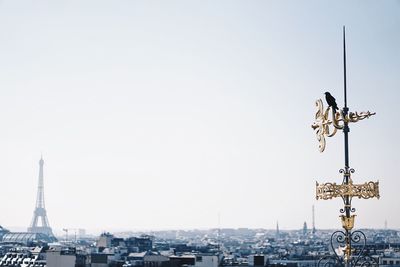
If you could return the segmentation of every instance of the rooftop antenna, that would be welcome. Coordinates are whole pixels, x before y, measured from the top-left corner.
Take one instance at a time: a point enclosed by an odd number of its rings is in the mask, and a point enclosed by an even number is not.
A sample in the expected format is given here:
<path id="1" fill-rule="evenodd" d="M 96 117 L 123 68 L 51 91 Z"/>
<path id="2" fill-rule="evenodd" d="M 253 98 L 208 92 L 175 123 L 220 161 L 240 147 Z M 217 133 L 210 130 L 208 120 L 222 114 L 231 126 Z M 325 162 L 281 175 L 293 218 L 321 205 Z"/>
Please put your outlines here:
<path id="1" fill-rule="evenodd" d="M 312 205 L 312 232 L 314 235 L 316 231 L 315 224 L 315 212 L 314 205 Z"/>
<path id="2" fill-rule="evenodd" d="M 221 231 L 220 227 L 221 229 L 220 223 L 220 219 L 221 215 L 219 211 L 218 213 L 218 229 L 217 234 L 218 250 L 218 254 L 220 254 L 221 253 L 220 248 L 220 229 Z"/>

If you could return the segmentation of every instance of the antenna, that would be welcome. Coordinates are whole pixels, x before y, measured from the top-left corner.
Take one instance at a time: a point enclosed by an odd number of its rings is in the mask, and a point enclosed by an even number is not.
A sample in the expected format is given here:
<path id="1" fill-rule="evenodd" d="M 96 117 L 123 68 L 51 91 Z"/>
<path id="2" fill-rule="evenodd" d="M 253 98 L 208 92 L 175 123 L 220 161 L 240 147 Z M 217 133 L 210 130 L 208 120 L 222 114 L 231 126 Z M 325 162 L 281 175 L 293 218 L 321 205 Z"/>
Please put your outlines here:
<path id="1" fill-rule="evenodd" d="M 315 223 L 315 212 L 314 205 L 312 205 L 312 233 L 314 234 L 316 232 Z"/>
<path id="2" fill-rule="evenodd" d="M 218 214 L 218 230 L 217 234 L 218 250 L 219 255 L 221 251 L 220 250 L 220 232 L 221 228 L 220 223 L 220 219 L 221 215 L 219 211 Z"/>

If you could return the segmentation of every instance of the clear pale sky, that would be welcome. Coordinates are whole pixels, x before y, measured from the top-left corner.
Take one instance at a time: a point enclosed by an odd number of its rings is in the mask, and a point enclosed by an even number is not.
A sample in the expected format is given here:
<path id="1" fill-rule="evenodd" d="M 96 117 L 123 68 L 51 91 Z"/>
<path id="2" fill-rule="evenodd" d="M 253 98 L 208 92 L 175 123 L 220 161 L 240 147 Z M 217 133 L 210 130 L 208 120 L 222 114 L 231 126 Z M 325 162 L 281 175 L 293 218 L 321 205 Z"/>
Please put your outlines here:
<path id="1" fill-rule="evenodd" d="M 399 197 L 399 151 L 400 19 L 400 1 L 93 1 L 1 1 L 0 6 L 0 166 L 0 225 L 28 227 L 32 218 L 36 195 L 39 161 L 42 152 L 45 162 L 45 198 L 49 221 L 53 228 L 120 229 L 216 228 L 220 212 L 220 227 L 253 227 L 274 228 L 278 220 L 281 229 L 300 229 L 305 221 L 311 226 L 311 206 L 315 204 L 317 228 L 338 228 L 341 200 L 315 201 L 315 182 L 342 182 L 338 170 L 343 167 L 343 133 L 328 139 L 326 151 L 321 154 L 311 125 L 315 114 L 314 101 L 329 90 L 343 106 L 342 25 L 347 27 L 348 73 L 348 103 L 351 111 L 376 111 L 377 116 L 350 126 L 350 165 L 357 170 L 352 179 L 357 183 L 379 179 L 381 188 L 381 200 L 352 200 L 357 212 L 356 227 L 382 228 L 386 219 L 390 228 L 400 228 Z"/>

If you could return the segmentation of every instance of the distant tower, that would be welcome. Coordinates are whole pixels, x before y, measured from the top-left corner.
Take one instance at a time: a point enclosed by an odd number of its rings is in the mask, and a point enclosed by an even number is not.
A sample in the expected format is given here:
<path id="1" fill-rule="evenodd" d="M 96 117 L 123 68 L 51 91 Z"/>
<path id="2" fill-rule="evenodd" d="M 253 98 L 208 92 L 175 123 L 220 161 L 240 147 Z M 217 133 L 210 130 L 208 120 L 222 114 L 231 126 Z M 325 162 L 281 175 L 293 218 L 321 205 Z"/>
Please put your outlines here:
<path id="1" fill-rule="evenodd" d="M 31 224 L 32 225 L 28 228 L 28 232 L 38 233 L 42 233 L 54 238 L 55 239 L 48 221 L 45 208 L 44 193 L 43 169 L 44 162 L 42 156 L 39 162 L 39 178 L 37 195 L 36 204 L 33 217 Z M 41 223 L 40 227 L 38 224 L 40 218 Z"/>
<path id="2" fill-rule="evenodd" d="M 385 220 L 384 225 L 384 229 L 387 230 L 388 228 L 387 220 Z"/>
<path id="3" fill-rule="evenodd" d="M 304 221 L 303 228 L 303 235 L 306 236 L 308 231 L 307 223 L 305 222 Z"/>
<path id="4" fill-rule="evenodd" d="M 277 220 L 276 229 L 276 238 L 279 238 L 280 237 L 279 224 Z"/>
<path id="5" fill-rule="evenodd" d="M 314 205 L 312 205 L 312 232 L 314 235 L 316 231 L 315 224 L 315 214 Z"/>

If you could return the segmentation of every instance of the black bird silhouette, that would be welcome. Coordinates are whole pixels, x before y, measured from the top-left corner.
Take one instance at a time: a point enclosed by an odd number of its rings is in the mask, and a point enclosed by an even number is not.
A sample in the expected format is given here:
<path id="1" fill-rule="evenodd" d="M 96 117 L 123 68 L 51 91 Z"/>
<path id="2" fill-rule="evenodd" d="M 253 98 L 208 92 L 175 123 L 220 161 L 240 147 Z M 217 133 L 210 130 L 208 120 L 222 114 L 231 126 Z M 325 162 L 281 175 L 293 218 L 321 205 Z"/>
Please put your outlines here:
<path id="1" fill-rule="evenodd" d="M 338 108 L 337 105 L 336 100 L 329 92 L 325 92 L 325 95 L 326 101 L 328 105 L 328 106 L 333 107 L 331 108 L 335 111 L 339 109 Z"/>

